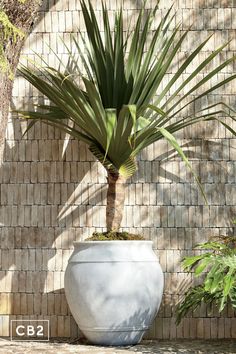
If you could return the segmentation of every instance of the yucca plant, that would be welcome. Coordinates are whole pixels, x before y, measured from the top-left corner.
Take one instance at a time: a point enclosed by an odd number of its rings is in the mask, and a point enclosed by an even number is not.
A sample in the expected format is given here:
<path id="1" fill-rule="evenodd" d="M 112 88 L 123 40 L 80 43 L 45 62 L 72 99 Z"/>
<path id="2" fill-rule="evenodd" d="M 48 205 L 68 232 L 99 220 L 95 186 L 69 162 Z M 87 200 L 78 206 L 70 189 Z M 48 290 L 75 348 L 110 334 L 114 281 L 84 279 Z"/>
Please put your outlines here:
<path id="1" fill-rule="evenodd" d="M 193 271 L 194 278 L 202 275 L 203 279 L 200 285 L 190 287 L 184 296 L 184 299 L 178 304 L 176 312 L 176 321 L 178 325 L 181 322 L 182 318 L 191 311 L 195 311 L 203 302 L 207 305 L 215 305 L 219 312 L 222 312 L 227 303 L 234 309 L 236 309 L 236 241 L 235 237 L 227 237 L 223 236 L 214 240 L 196 245 L 197 248 L 205 251 L 204 253 L 194 256 L 185 257 L 182 262 L 183 268 L 189 272 Z"/>
<path id="2" fill-rule="evenodd" d="M 234 61 L 235 57 L 228 59 L 210 71 L 197 81 L 198 75 L 219 56 L 228 43 L 215 50 L 204 60 L 180 84 L 176 85 L 184 72 L 198 55 L 210 38 L 209 36 L 189 54 L 165 86 L 161 89 L 164 79 L 184 41 L 188 35 L 188 31 L 181 34 L 179 25 L 171 29 L 173 17 L 171 8 L 160 20 L 155 30 L 151 32 L 151 25 L 156 18 L 158 5 L 152 10 L 148 11 L 142 8 L 139 13 L 135 27 L 126 34 L 123 30 L 123 18 L 122 9 L 116 13 L 114 30 L 110 25 L 108 13 L 105 3 L 102 4 L 104 36 L 102 37 L 92 4 L 81 0 L 82 11 L 87 31 L 88 41 L 84 39 L 85 53 L 74 37 L 73 41 L 77 49 L 77 55 L 68 48 L 69 58 L 69 65 L 63 67 L 62 61 L 57 69 L 48 66 L 42 67 L 21 67 L 19 73 L 51 101 L 50 105 L 38 105 L 38 111 L 19 111 L 21 116 L 31 119 L 29 129 L 37 120 L 56 127 L 87 144 L 90 150 L 106 169 L 108 177 L 107 208 L 106 215 L 107 231 L 119 231 L 123 213 L 126 180 L 134 174 L 137 168 L 136 157 L 142 150 L 151 144 L 165 138 L 191 169 L 190 163 L 173 135 L 177 131 L 202 121 L 217 120 L 235 135 L 234 129 L 219 118 L 227 115 L 233 119 L 234 111 L 224 103 L 220 102 L 203 107 L 193 114 L 184 113 L 189 106 L 236 78 L 235 74 L 204 89 L 204 85 L 217 75 L 221 70 Z M 198 185 L 204 195 L 198 176 L 192 171 Z M 85 69 L 86 75 L 81 74 L 81 61 Z M 193 97 L 200 88 L 203 88 L 202 92 Z M 78 75 L 82 81 L 83 87 L 78 82 Z"/>

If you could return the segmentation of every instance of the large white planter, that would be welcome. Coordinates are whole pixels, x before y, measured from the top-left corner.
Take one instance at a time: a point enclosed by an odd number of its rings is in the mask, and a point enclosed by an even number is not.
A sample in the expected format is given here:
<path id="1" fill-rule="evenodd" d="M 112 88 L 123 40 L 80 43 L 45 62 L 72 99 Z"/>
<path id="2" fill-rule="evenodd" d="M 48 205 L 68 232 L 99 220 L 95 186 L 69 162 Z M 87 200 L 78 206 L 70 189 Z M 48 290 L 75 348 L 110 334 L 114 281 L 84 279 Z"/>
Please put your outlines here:
<path id="1" fill-rule="evenodd" d="M 69 260 L 65 275 L 65 293 L 72 314 L 80 329 L 91 343 L 103 345 L 128 345 L 138 343 L 142 338 L 144 333 L 150 326 L 159 308 L 163 291 L 163 274 L 157 258 L 152 248 L 152 241 L 87 241 L 74 243 L 74 251 Z"/>

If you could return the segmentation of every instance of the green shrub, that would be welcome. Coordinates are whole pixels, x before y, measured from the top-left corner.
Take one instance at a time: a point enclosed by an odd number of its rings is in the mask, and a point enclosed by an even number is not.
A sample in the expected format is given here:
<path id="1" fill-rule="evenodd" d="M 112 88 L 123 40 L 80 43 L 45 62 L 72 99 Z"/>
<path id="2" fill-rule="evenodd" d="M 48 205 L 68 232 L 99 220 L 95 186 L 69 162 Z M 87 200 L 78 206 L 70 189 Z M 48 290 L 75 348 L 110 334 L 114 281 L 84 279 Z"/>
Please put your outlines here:
<path id="1" fill-rule="evenodd" d="M 176 312 L 177 316 L 176 321 L 178 325 L 181 320 L 189 311 L 193 310 L 193 311 L 203 303 L 212 305 L 215 304 L 219 312 L 220 312 L 224 309 L 227 303 L 234 308 L 236 308 L 236 237 L 231 237 L 221 236 L 209 242 L 198 244 L 196 247 L 206 251 L 203 254 L 184 258 L 182 262 L 183 268 L 189 272 L 193 270 L 194 277 L 203 276 L 203 281 L 201 285 L 191 287 L 185 294 L 183 301 L 178 304 Z"/>

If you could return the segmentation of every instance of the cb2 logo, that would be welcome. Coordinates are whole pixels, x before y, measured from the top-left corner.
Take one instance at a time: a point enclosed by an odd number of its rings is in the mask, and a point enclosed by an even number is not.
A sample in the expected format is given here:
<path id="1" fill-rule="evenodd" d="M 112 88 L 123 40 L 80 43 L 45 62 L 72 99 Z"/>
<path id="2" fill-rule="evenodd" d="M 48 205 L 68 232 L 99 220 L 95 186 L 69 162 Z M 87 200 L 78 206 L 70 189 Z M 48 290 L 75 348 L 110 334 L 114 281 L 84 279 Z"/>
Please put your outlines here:
<path id="1" fill-rule="evenodd" d="M 36 336 L 36 337 L 40 336 L 44 336 L 43 329 L 44 329 L 42 325 L 39 325 L 35 327 L 34 325 L 26 325 L 28 326 L 22 325 L 18 325 L 16 328 L 16 334 L 19 336 L 25 336 L 27 335 L 28 337 L 32 336 Z"/>
<path id="2" fill-rule="evenodd" d="M 15 340 L 34 341 L 40 340 L 41 341 L 49 341 L 49 320 L 11 320 L 11 326 L 10 330 L 11 334 L 11 340 Z"/>

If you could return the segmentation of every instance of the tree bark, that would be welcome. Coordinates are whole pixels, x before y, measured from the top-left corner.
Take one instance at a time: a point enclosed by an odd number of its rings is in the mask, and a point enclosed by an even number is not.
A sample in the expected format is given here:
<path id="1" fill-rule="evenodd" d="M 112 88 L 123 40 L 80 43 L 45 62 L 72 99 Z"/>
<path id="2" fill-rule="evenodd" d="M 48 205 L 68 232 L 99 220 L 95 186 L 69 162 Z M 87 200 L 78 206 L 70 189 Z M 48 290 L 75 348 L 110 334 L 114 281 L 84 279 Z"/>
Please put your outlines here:
<path id="1" fill-rule="evenodd" d="M 124 208 L 125 192 L 126 179 L 118 174 L 108 173 L 108 183 L 107 198 L 106 217 L 107 231 L 118 231 L 121 225 L 121 220 L 122 222 Z"/>
<path id="2" fill-rule="evenodd" d="M 6 39 L 0 39 L 4 48 L 4 52 L 5 56 L 8 61 L 11 74 L 10 76 L 8 72 L 0 72 L 0 163 L 2 162 L 6 130 L 8 118 L 9 107 L 12 95 L 13 81 L 12 74 L 14 77 L 19 60 L 20 53 L 26 37 L 32 28 L 37 16 L 38 11 L 42 4 L 43 0 L 26 0 L 24 3 L 17 0 L 0 0 L 0 10 L 3 10 L 7 15 L 11 23 L 25 33 L 24 39 L 18 36 L 15 38 L 10 37 Z M 4 30 L 0 27 L 0 32 Z"/>

